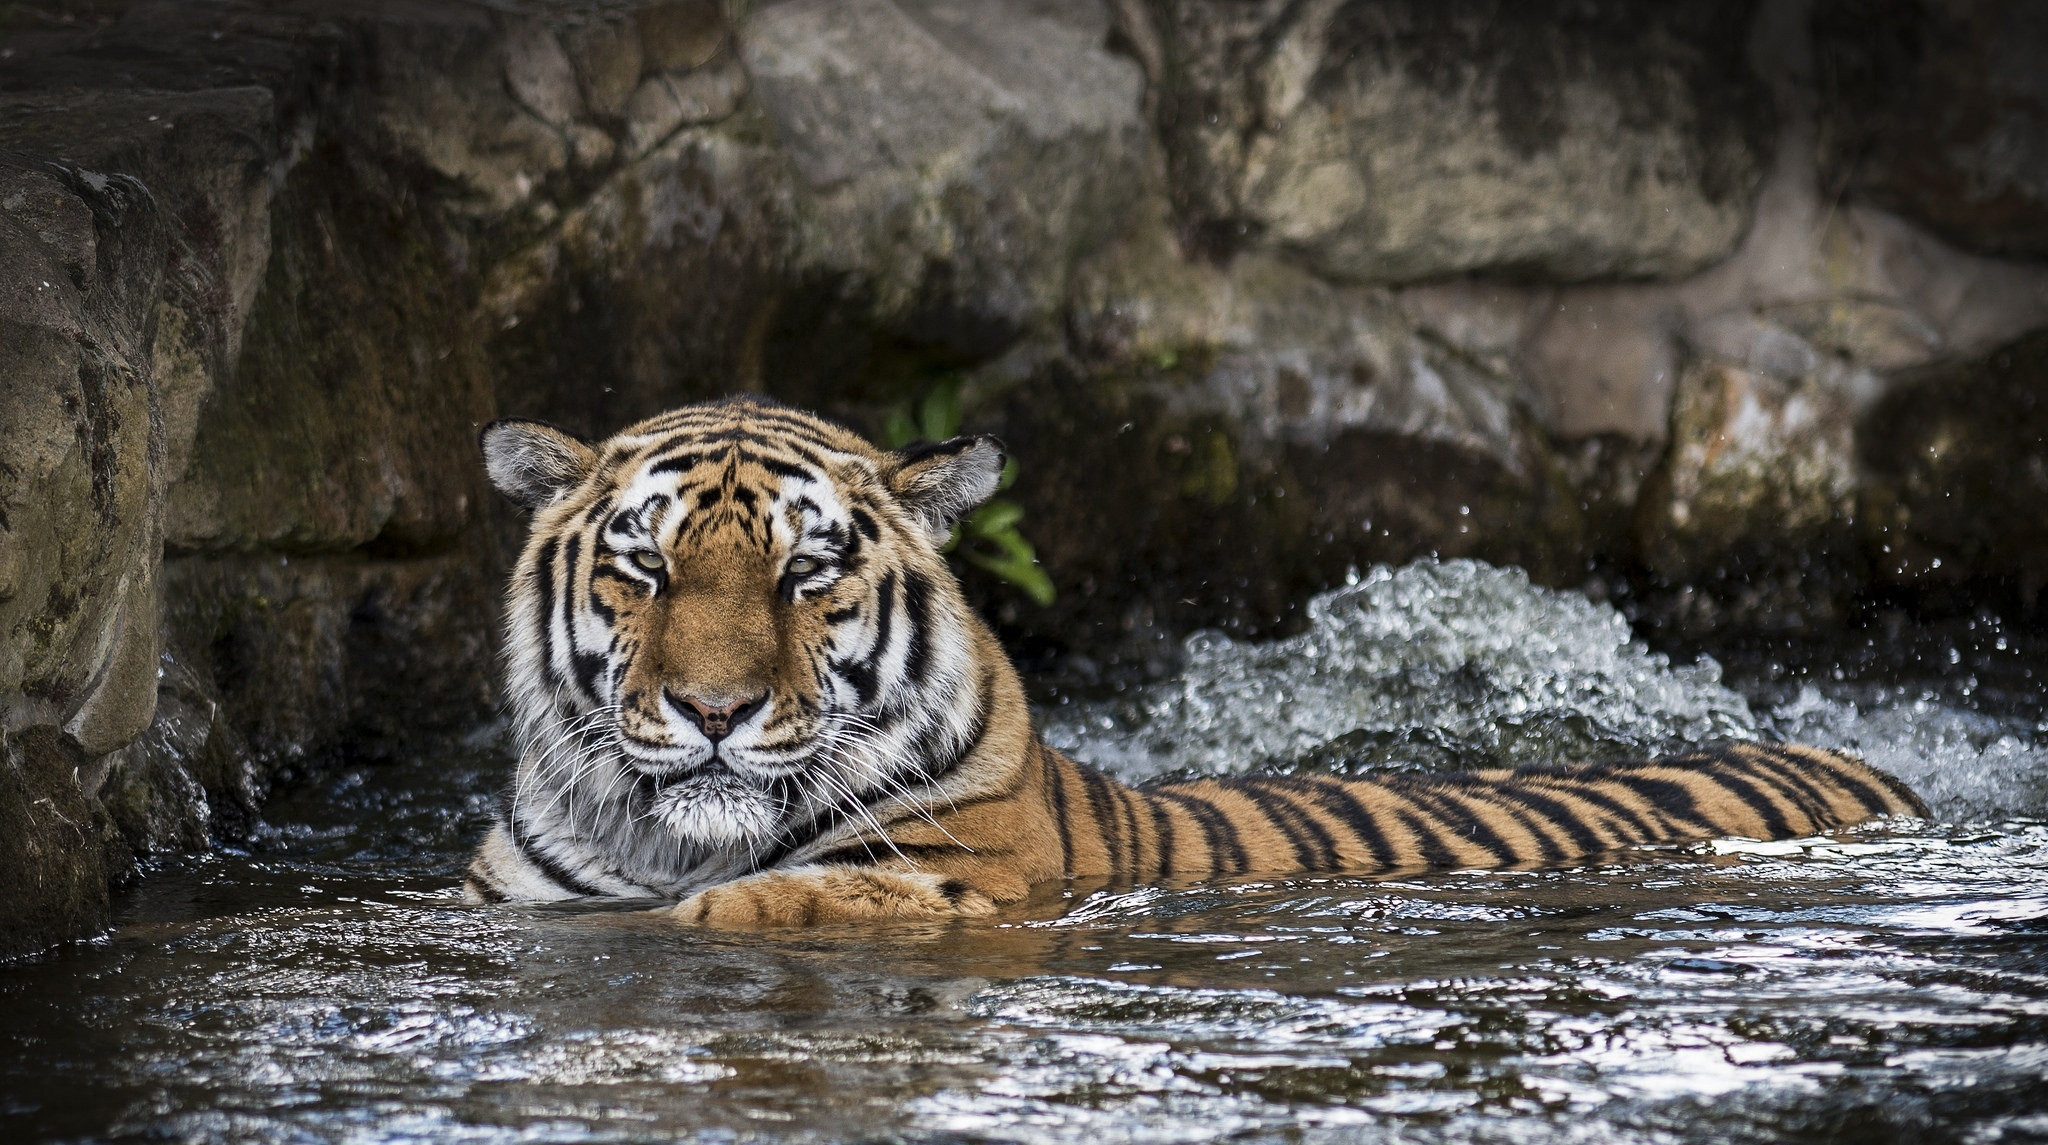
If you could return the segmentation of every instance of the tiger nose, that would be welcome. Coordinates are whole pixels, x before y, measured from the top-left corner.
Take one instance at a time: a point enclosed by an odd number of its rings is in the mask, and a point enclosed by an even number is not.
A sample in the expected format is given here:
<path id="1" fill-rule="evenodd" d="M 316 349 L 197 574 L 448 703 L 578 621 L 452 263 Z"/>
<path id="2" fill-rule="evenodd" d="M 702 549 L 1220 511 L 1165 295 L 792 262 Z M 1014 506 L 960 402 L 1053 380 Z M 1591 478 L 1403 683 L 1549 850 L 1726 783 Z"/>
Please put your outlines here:
<path id="1" fill-rule="evenodd" d="M 714 744 L 726 737 L 734 727 L 743 722 L 761 708 L 769 696 L 766 691 L 752 699 L 721 705 L 715 705 L 693 696 L 679 696 L 664 689 L 664 695 L 670 706 L 695 726 Z"/>

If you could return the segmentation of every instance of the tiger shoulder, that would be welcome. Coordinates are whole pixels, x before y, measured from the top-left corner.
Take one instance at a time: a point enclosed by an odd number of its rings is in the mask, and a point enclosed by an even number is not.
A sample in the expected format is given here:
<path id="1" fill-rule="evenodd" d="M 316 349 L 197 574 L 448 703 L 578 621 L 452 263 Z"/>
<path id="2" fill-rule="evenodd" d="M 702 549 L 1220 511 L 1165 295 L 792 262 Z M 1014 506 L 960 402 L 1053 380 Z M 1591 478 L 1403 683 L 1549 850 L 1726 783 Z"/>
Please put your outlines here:
<path id="1" fill-rule="evenodd" d="M 1005 460 L 1000 442 L 980 435 L 886 451 L 825 419 L 755 398 L 678 408 L 592 444 L 532 420 L 495 421 L 480 436 L 486 467 L 496 487 L 532 512 L 530 531 L 505 593 L 506 691 L 520 758 L 465 883 L 479 902 L 606 896 L 668 898 L 680 920 L 730 928 L 991 914 L 1045 882 L 1087 876 L 1136 879 L 1254 873 L 1356 872 L 1555 863 L 1615 849 L 1726 836 L 1789 838 L 1927 810 L 1904 785 L 1848 755 L 1814 748 L 1742 743 L 1649 760 L 1457 773 L 1217 778 L 1134 789 L 1069 758 L 1038 740 L 1016 669 L 962 594 L 940 551 L 956 521 L 993 495 Z"/>

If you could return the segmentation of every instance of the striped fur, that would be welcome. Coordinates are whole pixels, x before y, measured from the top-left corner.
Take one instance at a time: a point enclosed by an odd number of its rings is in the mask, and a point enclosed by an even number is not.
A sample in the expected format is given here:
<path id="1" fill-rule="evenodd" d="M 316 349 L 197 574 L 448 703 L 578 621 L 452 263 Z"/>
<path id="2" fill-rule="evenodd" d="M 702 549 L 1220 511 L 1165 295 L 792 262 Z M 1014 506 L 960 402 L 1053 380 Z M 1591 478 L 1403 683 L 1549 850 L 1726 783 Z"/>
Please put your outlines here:
<path id="1" fill-rule="evenodd" d="M 988 630 L 965 604 L 938 550 L 954 520 L 991 494 L 1004 459 L 992 438 L 962 438 L 889 454 L 831 423 L 765 402 L 740 400 L 684 408 L 629 428 L 594 448 L 532 422 L 497 423 L 484 431 L 485 460 L 498 487 L 535 510 L 532 532 L 507 592 L 508 695 L 523 750 L 500 815 L 470 868 L 467 893 L 482 902 L 632 895 L 676 899 L 679 919 L 721 926 L 799 925 L 832 920 L 986 914 L 1025 897 L 1034 884 L 1070 877 L 1150 878 L 1289 871 L 1389 872 L 1429 867 L 1546 864 L 1629 846 L 1723 836 L 1794 837 L 1883 816 L 1926 813 L 1910 790 L 1852 758 L 1820 749 L 1737 744 L 1656 760 L 1505 772 L 1215 779 L 1134 790 L 1039 743 L 1015 671 Z"/>

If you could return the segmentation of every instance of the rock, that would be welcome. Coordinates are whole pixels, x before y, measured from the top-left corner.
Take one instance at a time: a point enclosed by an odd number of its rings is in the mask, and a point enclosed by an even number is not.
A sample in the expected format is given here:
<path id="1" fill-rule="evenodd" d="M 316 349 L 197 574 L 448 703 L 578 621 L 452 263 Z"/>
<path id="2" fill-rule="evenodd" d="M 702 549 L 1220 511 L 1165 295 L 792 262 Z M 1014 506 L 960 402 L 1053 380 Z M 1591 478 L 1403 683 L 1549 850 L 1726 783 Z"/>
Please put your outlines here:
<path id="1" fill-rule="evenodd" d="M 777 383 L 777 392 L 795 402 L 817 399 L 776 355 L 842 346 L 832 332 L 779 324 L 785 296 L 796 292 L 787 272 L 790 233 L 797 225 L 794 178 L 776 152 L 759 140 L 759 115 L 741 112 L 744 123 L 682 128 L 650 152 L 625 166 L 568 209 L 543 237 L 489 267 L 479 284 L 478 315 L 486 336 L 487 367 L 499 385 L 499 409 L 544 419 L 596 437 L 680 402 Z"/>
<path id="2" fill-rule="evenodd" d="M 679 73 L 705 66 L 726 42 L 730 32 L 722 5 L 712 0 L 671 0 L 634 9 L 632 16 L 647 64 L 651 69 Z"/>
<path id="3" fill-rule="evenodd" d="M 247 271 L 268 253 L 259 144 L 272 104 L 260 90 L 140 97 L 109 93 L 0 97 L 0 147 L 23 158 L 0 169 L 0 200 L 21 202 L 26 227 L 0 218 L 0 345 L 0 401 L 7 409 L 0 502 L 8 508 L 0 541 L 0 617 L 7 653 L 0 661 L 0 695 L 19 696 L 11 723 L 50 718 L 95 757 L 128 741 L 149 724 L 154 703 L 159 575 L 168 456 L 163 419 L 189 419 L 193 393 L 160 389 L 153 368 L 155 325 L 170 311 L 183 332 L 217 360 L 233 354 L 253 286 Z"/>
<path id="4" fill-rule="evenodd" d="M 346 704 L 289 730 L 300 738 L 251 757 L 235 719 L 259 730 L 275 686 L 326 662 L 355 694 L 434 724 L 422 707 L 435 696 L 446 724 L 484 715 L 491 607 L 487 597 L 389 573 L 378 561 L 466 542 L 461 568 L 493 568 L 495 552 L 478 549 L 472 468 L 444 443 L 467 440 L 492 407 L 474 360 L 447 347 L 473 347 L 442 234 L 425 230 L 409 184 L 387 181 L 338 127 L 316 148 L 304 103 L 330 73 L 335 42 L 317 26 L 251 15 L 240 40 L 221 50 L 210 9 L 139 8 L 114 27 L 41 39 L 0 95 L 0 560 L 0 806 L 15 842 L 0 895 L 10 954 L 99 924 L 110 882 L 127 876 L 137 857 L 235 837 L 285 758 L 332 749 L 361 710 Z M 164 563 L 165 548 L 380 550 L 326 603 L 343 637 L 339 662 L 315 645 L 273 641 L 266 676 L 184 673 L 178 653 L 195 644 L 210 663 L 221 650 L 164 618 L 218 609 L 226 593 Z M 403 663 L 374 639 L 374 602 L 410 583 L 444 587 L 405 598 L 389 628 L 421 630 L 431 608 L 458 614 Z M 394 670 L 454 681 L 441 689 L 361 687 L 349 673 Z M 417 657 L 453 648 L 460 658 L 428 665 Z M 356 322 L 387 307 L 368 331 Z"/>
<path id="5" fill-rule="evenodd" d="M 223 842 L 245 840 L 257 823 L 257 809 L 268 786 L 267 777 L 250 756 L 214 692 L 213 681 L 197 676 L 171 655 L 162 657 L 154 720 L 142 736 L 103 757 L 80 775 L 80 788 L 104 807 L 127 852 L 139 857 L 158 857 L 201 850 Z"/>
<path id="6" fill-rule="evenodd" d="M 371 544 L 393 555 L 443 549 L 465 534 L 486 492 L 465 446 L 496 406 L 462 298 L 430 216 L 409 208 L 424 193 L 328 144 L 311 147 L 273 200 L 275 245 L 233 369 L 220 371 L 165 513 L 166 543 L 179 552 L 267 549 L 294 554 L 346 551 Z"/>
<path id="7" fill-rule="evenodd" d="M 109 880 L 119 869 L 106 812 L 82 792 L 76 774 L 86 759 L 53 725 L 34 724 L 0 731 L 0 871 L 7 872 L 6 886 L 0 890 L 0 959 L 23 955 L 104 927 L 110 919 Z"/>
<path id="8" fill-rule="evenodd" d="M 572 60 L 585 106 L 594 119 L 615 120 L 642 79 L 645 57 L 637 25 L 629 16 L 614 18 L 595 13 L 589 18 L 561 29 L 560 40 Z"/>
<path id="9" fill-rule="evenodd" d="M 1926 0 L 1821 0 L 1812 17 L 1822 85 L 1823 161 L 1828 189 L 1923 222 L 1953 242 L 1987 253 L 2038 256 L 2048 254 L 2048 35 L 2048 11 L 2027 0 L 1972 0 L 1959 4 Z"/>
<path id="10" fill-rule="evenodd" d="M 1408 299 L 1381 288 L 1332 284 L 1271 253 L 1249 251 L 1225 267 L 1182 255 L 1162 210 L 1077 272 L 1066 328 L 1085 367 L 1053 366 L 1010 391 L 985 416 L 1023 466 L 1017 491 L 1029 522 L 1057 521 L 1059 528 L 1030 528 L 1044 565 L 1066 593 L 1046 617 L 1011 621 L 1048 633 L 1090 631 L 1111 645 L 1131 633 L 1124 655 L 1143 659 L 1156 632 L 1214 625 L 1257 635 L 1282 627 L 1305 592 L 1343 577 L 1346 569 L 1429 551 L 1529 564 L 1551 576 L 1572 575 L 1588 542 L 1588 514 L 1530 416 L 1526 386 L 1498 356 L 1462 352 L 1446 344 Z"/>
<path id="11" fill-rule="evenodd" d="M 643 80 L 623 106 L 627 141 L 633 155 L 643 154 L 684 126 L 717 122 L 733 114 L 746 94 L 748 81 L 745 71 L 732 60 L 722 66 L 681 74 L 658 72 Z"/>
<path id="12" fill-rule="evenodd" d="M 1888 585 L 1940 590 L 1986 586 L 2013 595 L 2030 610 L 2038 606 L 2048 572 L 2048 525 L 2039 508 L 2048 501 L 2048 354 L 2048 336 L 2035 332 L 1976 361 L 1929 368 L 1906 375 L 1867 412 L 1858 435 L 1858 458 L 1868 474 L 1861 494 L 1863 526 L 1879 578 Z"/>
<path id="13" fill-rule="evenodd" d="M 277 554 L 186 556 L 166 562 L 168 634 L 194 676 L 211 683 L 210 695 L 257 768 L 260 792 L 279 774 L 308 773 L 336 755 L 359 761 L 411 754 L 466 734 L 490 717 L 495 702 L 495 601 L 504 564 L 475 536 L 453 554 L 377 560 L 358 553 L 296 558 Z"/>
<path id="14" fill-rule="evenodd" d="M 1675 277 L 1699 270 L 1729 253 L 1747 226 L 1769 132 L 1770 104 L 1745 62 L 1748 4 L 1403 3 L 1158 0 L 1119 6 L 1132 42 L 1154 46 L 1155 116 L 1167 153 L 1178 213 L 1192 245 L 1219 253 L 1270 243 L 1332 277 L 1400 283 L 1489 269 L 1566 281 L 1600 277 Z"/>
<path id="15" fill-rule="evenodd" d="M 1143 185 L 1145 146 L 1139 70 L 1106 50 L 1107 13 L 1088 0 L 1054 0 L 1026 5 L 987 0 L 796 0 L 759 9 L 740 27 L 740 53 L 805 193 L 792 271 L 829 289 L 833 308 L 857 307 L 862 325 L 892 327 L 907 339 L 965 358 L 990 356 L 1058 313 L 1071 267 L 1079 256 L 1113 236 Z"/>
<path id="16" fill-rule="evenodd" d="M 1639 561 L 1662 585 L 1698 588 L 1678 595 L 1666 620 L 1700 634 L 1727 623 L 1796 630 L 1839 621 L 1842 604 L 1861 584 L 1865 573 L 1855 526 L 1857 482 L 1854 436 L 1856 391 L 1873 388 L 1877 379 L 1846 369 L 1788 331 L 1758 323 L 1755 329 L 1723 334 L 1718 345 L 1687 361 L 1680 374 L 1668 452 L 1639 495 L 1636 548 Z"/>
<path id="17" fill-rule="evenodd" d="M 367 114 L 393 145 L 451 184 L 437 198 L 444 209 L 479 218 L 497 218 L 534 208 L 542 188 L 566 175 L 573 153 L 566 133 L 581 95 L 562 72 L 564 52 L 547 27 L 491 15 L 485 8 L 435 3 L 412 11 L 409 17 L 370 21 L 360 32 L 371 41 L 364 51 L 377 62 L 374 81 L 366 85 Z M 520 91 L 546 111 L 521 103 Z"/>
<path id="18" fill-rule="evenodd" d="M 554 33 L 542 23 L 531 22 L 514 25 L 502 39 L 506 85 L 515 101 L 548 125 L 565 131 L 586 115 L 575 69 Z"/>

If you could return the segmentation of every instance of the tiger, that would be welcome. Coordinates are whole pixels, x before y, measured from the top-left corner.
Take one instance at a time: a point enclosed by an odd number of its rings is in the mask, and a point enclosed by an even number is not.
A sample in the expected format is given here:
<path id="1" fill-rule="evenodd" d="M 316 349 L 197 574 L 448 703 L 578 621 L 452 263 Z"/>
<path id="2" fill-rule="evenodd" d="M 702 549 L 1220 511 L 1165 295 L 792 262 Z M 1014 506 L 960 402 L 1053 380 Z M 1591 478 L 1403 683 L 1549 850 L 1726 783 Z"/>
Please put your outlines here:
<path id="1" fill-rule="evenodd" d="M 1037 736 L 1019 673 L 952 573 L 941 550 L 958 521 L 994 494 L 1007 458 L 997 438 L 972 434 L 888 451 L 817 415 L 751 396 L 690 405 L 641 421 L 594 445 L 539 421 L 505 418 L 482 428 L 479 444 L 491 484 L 532 515 L 529 534 L 508 582 L 503 619 L 506 697 L 519 762 L 463 884 L 471 902 L 546 901 L 596 896 L 653 899 L 678 922 L 729 929 L 992 915 L 1063 879 L 1154 880 L 1310 872 L 1380 875 L 1413 870 L 1555 864 L 1619 849 L 1732 836 L 1767 839 L 1807 836 L 1883 816 L 1926 816 L 1927 808 L 1904 784 L 1843 753 L 1809 747 L 1734 742 L 1658 759 L 1463 772 L 1255 775 L 1129 786 L 1048 746 Z"/>

